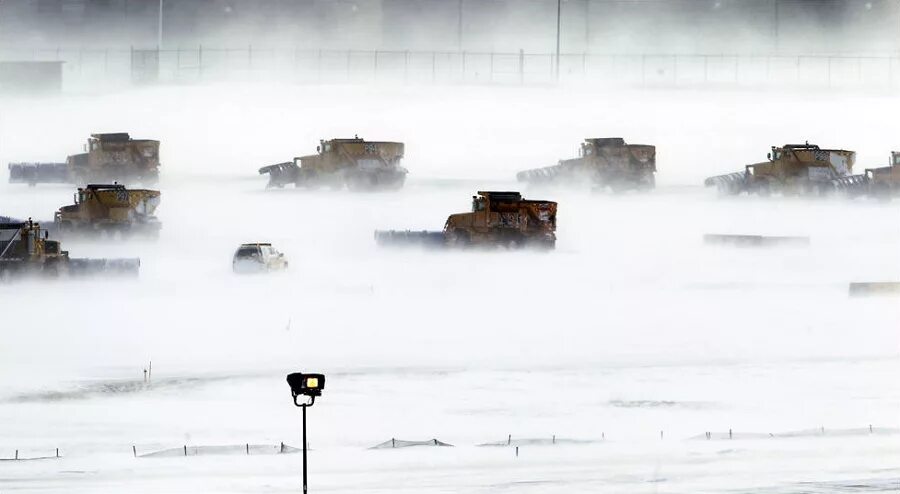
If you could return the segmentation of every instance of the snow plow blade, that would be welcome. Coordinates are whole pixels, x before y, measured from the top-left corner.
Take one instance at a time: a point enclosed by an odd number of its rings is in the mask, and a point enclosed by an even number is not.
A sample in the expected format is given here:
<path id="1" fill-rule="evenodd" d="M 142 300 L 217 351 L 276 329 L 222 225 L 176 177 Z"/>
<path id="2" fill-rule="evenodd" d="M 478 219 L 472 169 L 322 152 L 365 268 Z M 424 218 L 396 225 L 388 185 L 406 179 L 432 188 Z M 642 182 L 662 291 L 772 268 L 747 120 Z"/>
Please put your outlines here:
<path id="1" fill-rule="evenodd" d="M 72 183 L 67 163 L 8 163 L 9 175 L 9 183 L 25 183 L 33 185 L 39 183 Z"/>
<path id="2" fill-rule="evenodd" d="M 710 177 L 705 179 L 704 186 L 709 187 L 716 187 L 719 192 L 726 194 L 739 194 L 746 189 L 746 172 L 735 172 L 727 174 Z"/>
<path id="3" fill-rule="evenodd" d="M 73 258 L 69 260 L 68 271 L 71 276 L 112 276 L 137 277 L 140 269 L 140 258 L 104 259 Z"/>
<path id="4" fill-rule="evenodd" d="M 556 177 L 562 173 L 564 168 L 560 165 L 554 165 L 552 166 L 527 170 L 516 173 L 517 182 L 522 182 L 545 183 L 553 181 Z"/>
<path id="5" fill-rule="evenodd" d="M 443 247 L 446 243 L 444 233 L 440 231 L 407 231 L 388 230 L 386 231 L 375 231 L 375 241 L 378 246 L 385 247 L 419 246 L 432 247 Z"/>
<path id="6" fill-rule="evenodd" d="M 796 246 L 808 246 L 811 238 L 803 236 L 774 236 L 752 235 L 714 234 L 704 234 L 704 244 L 717 245 L 730 245 L 744 247 Z"/>
<path id="7" fill-rule="evenodd" d="M 900 282 L 853 282 L 849 284 L 849 296 L 866 296 L 889 295 L 900 295 Z"/>
<path id="8" fill-rule="evenodd" d="M 299 167 L 293 162 L 284 162 L 276 164 L 262 167 L 258 169 L 259 175 L 269 174 L 269 181 L 266 187 L 268 188 L 277 187 L 281 188 L 287 185 L 296 183 L 299 172 Z"/>
<path id="9" fill-rule="evenodd" d="M 869 179 L 867 175 L 863 174 L 857 174 L 832 180 L 831 183 L 835 191 L 842 192 L 854 196 L 868 194 L 869 184 Z"/>

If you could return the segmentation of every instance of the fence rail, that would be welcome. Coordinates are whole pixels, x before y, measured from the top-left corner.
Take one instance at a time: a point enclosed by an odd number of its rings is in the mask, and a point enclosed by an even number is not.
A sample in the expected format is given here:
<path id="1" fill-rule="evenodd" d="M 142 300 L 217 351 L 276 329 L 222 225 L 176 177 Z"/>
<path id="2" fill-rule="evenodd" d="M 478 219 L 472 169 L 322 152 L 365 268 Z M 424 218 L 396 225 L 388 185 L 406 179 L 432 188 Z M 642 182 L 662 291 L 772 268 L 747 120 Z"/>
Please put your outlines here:
<path id="1" fill-rule="evenodd" d="M 215 48 L 200 46 L 193 48 L 156 50 L 134 49 L 0 49 L 0 61 L 63 61 L 64 89 L 71 92 L 91 88 L 153 84 L 194 83 L 233 80 L 271 80 L 299 83 L 363 83 L 382 82 L 422 84 L 542 85 L 560 83 L 598 83 L 632 86 L 794 86 L 832 88 L 871 88 L 895 90 L 900 88 L 900 55 L 742 54 L 635 54 L 565 53 L 560 55 L 557 75 L 555 54 L 516 52 L 443 52 L 364 50 L 313 50 L 293 48 L 264 48 L 249 46 L 237 48 Z"/>

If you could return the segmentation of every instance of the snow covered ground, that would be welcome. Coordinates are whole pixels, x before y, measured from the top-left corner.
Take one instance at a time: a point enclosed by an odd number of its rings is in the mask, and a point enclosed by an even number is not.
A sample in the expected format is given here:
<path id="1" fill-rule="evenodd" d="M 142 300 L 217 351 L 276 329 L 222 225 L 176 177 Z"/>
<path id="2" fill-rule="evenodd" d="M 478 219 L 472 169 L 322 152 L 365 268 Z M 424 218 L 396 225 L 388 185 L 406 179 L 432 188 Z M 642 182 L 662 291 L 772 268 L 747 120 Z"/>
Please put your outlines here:
<path id="1" fill-rule="evenodd" d="M 740 198 L 722 199 L 698 185 L 706 175 L 733 171 L 764 157 L 769 145 L 802 140 L 857 150 L 860 168 L 882 163 L 900 145 L 883 115 L 896 114 L 897 99 L 881 95 L 665 91 L 609 92 L 599 89 L 395 88 L 218 86 L 0 102 L 0 161 L 56 160 L 75 152 L 90 131 L 122 131 L 163 140 L 162 236 L 156 244 L 133 242 L 110 246 L 64 241 L 73 257 L 142 257 L 142 276 L 137 280 L 0 284 L 0 458 L 63 455 L 60 459 L 0 462 L 0 492 L 292 492 L 300 489 L 300 455 L 132 456 L 182 446 L 300 444 L 300 418 L 283 377 L 291 371 L 322 371 L 328 376 L 324 395 L 309 412 L 310 489 L 325 492 L 825 492 L 900 490 L 900 391 L 897 387 L 900 315 L 897 297 L 848 298 L 850 281 L 900 280 L 900 202 Z M 658 146 L 659 189 L 652 194 L 615 196 L 581 191 L 523 189 L 524 194 L 560 202 L 558 249 L 553 253 L 380 251 L 371 237 L 375 228 L 440 229 L 448 213 L 466 211 L 475 190 L 519 188 L 513 172 L 573 155 L 582 137 L 613 135 Z M 255 168 L 314 150 L 318 138 L 353 135 L 406 141 L 410 182 L 399 194 L 267 191 Z M 2 183 L 0 187 L 0 216 L 47 218 L 73 195 L 71 186 L 26 187 Z M 239 242 L 269 240 L 289 256 L 291 271 L 270 276 L 234 276 L 229 259 Z M 705 232 L 810 236 L 810 246 L 758 249 L 703 245 Z M 456 446 L 367 450 L 390 438 L 417 440 L 435 438 Z M 145 386 L 142 371 L 153 360 L 153 383 Z M 510 439 L 511 447 L 477 446 Z"/>

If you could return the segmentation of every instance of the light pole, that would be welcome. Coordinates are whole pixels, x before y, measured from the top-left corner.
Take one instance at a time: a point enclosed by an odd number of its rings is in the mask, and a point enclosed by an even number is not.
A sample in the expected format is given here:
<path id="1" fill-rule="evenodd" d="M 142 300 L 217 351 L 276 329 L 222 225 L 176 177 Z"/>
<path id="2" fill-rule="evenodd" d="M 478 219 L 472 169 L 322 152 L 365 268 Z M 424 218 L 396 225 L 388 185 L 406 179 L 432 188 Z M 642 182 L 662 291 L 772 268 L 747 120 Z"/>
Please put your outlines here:
<path id="1" fill-rule="evenodd" d="M 457 35 L 457 39 L 458 51 L 461 52 L 463 51 L 463 13 L 464 5 L 463 0 L 458 0 L 458 18 Z"/>
<path id="2" fill-rule="evenodd" d="M 325 378 L 323 374 L 297 373 L 292 373 L 287 376 L 287 381 L 291 389 L 292 396 L 295 406 L 302 408 L 302 439 L 303 443 L 302 450 L 303 472 L 303 493 L 307 494 L 307 450 L 306 427 L 306 408 L 313 406 L 316 397 L 320 396 L 324 388 Z M 305 396 L 309 398 L 309 401 L 302 403 L 298 402 L 298 396 Z"/>
<path id="3" fill-rule="evenodd" d="M 562 0 L 557 0 L 557 9 L 556 44 L 556 48 L 555 71 L 556 81 L 559 82 L 560 72 L 560 39 L 561 17 L 561 4 Z"/>
<path id="4" fill-rule="evenodd" d="M 163 25 L 163 0 L 159 0 L 158 19 L 157 45 L 157 51 L 162 50 Z"/>

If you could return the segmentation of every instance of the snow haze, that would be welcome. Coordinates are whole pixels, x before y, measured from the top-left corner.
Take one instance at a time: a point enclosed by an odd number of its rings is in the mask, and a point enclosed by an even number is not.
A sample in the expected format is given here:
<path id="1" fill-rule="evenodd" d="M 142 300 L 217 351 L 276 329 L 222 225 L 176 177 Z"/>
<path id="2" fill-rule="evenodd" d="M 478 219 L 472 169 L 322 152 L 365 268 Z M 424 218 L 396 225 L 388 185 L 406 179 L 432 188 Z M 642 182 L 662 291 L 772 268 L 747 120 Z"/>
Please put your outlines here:
<path id="1" fill-rule="evenodd" d="M 900 200 L 724 196 L 702 186 L 703 179 L 765 160 L 771 146 L 804 142 L 857 151 L 855 172 L 883 165 L 900 146 L 893 122 L 900 109 L 893 83 L 831 87 L 824 83 L 628 85 L 590 78 L 538 84 L 352 82 L 299 84 L 267 75 L 256 79 L 224 78 L 121 87 L 94 76 L 51 96 L 0 95 L 0 162 L 59 161 L 80 151 L 90 133 L 119 132 L 161 141 L 161 238 L 110 243 L 62 240 L 71 257 L 141 257 L 139 279 L 23 280 L 0 284 L 0 461 L 0 475 L 0 492 L 298 492 L 301 484 L 301 454 L 262 454 L 301 445 L 301 411 L 293 406 L 285 374 L 322 371 L 328 384 L 308 414 L 310 491 L 337 493 L 424 492 L 827 493 L 900 490 L 900 305 L 894 296 L 849 297 L 848 285 L 858 281 L 900 281 Z M 469 211 L 472 195 L 481 190 L 519 190 L 526 198 L 558 201 L 558 240 L 554 252 L 379 249 L 372 236 L 376 229 L 440 230 L 449 214 Z M 409 177 L 402 191 L 378 193 L 292 189 L 267 190 L 257 168 L 315 152 L 320 139 L 358 136 L 371 140 L 403 141 Z M 591 192 L 588 188 L 538 188 L 515 182 L 515 173 L 577 156 L 583 138 L 622 137 L 629 143 L 657 146 L 657 189 L 647 194 Z M 50 221 L 56 208 L 71 203 L 75 186 L 10 184 L 0 177 L 0 216 Z M 446 50 L 455 32 L 445 25 L 429 43 L 426 31 L 374 41 L 363 31 L 336 42 L 319 32 L 318 44 L 336 49 L 410 46 Z M 232 254 L 244 242 L 270 242 L 291 261 L 286 272 L 238 276 L 231 271 Z M 512 16 L 492 32 L 489 17 L 472 17 L 470 48 L 516 50 L 530 27 Z M 723 36 L 708 25 L 697 36 L 678 25 L 634 49 L 704 52 L 703 41 Z M 704 234 L 800 236 L 810 244 L 755 248 L 705 244 Z M 754 27 L 715 48 L 773 50 L 765 19 L 753 17 Z M 219 40 L 232 32 L 259 41 L 286 43 L 277 28 L 268 39 L 233 25 L 183 42 Z M 895 38 L 829 45 L 830 52 L 881 50 Z M 438 440 L 454 447 L 368 448 L 392 440 Z M 843 35 L 861 32 L 876 20 L 858 13 Z M 795 32 L 781 48 L 804 52 L 808 39 Z M 613 48 L 625 49 L 629 30 L 620 26 Z"/>

